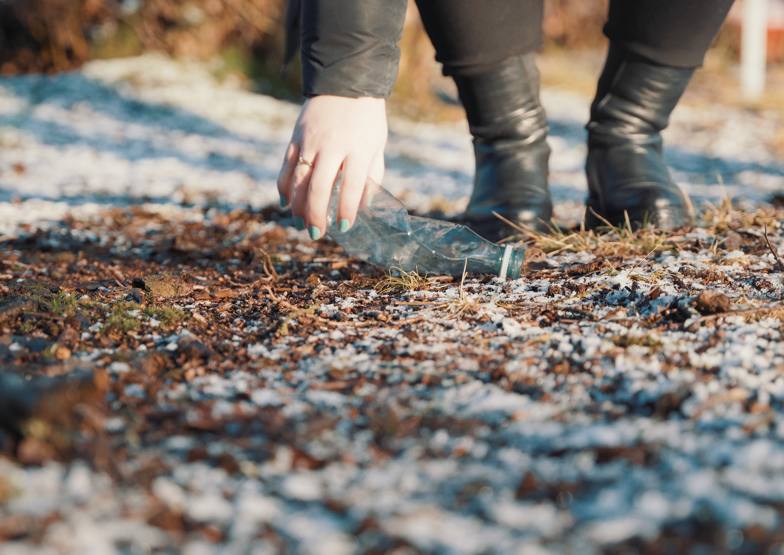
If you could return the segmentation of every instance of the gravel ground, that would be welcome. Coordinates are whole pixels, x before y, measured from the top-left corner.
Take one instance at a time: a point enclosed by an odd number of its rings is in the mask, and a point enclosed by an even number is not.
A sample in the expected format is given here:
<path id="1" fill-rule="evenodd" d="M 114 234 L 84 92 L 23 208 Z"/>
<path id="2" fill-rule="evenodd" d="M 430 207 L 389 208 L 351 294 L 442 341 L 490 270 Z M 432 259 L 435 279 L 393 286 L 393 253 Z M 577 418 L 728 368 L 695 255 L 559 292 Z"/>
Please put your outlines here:
<path id="1" fill-rule="evenodd" d="M 701 215 L 697 228 L 670 234 L 614 232 L 527 238 L 532 255 L 520 280 L 395 279 L 346 256 L 330 241 L 312 243 L 277 211 L 274 182 L 298 107 L 214 81 L 206 67 L 149 56 L 90 64 L 77 74 L 0 79 L 0 369 L 0 550 L 4 555 L 64 553 L 638 553 L 784 552 L 784 267 L 773 253 L 784 253 L 783 165 L 775 156 L 781 123 L 775 115 L 708 106 L 679 106 L 666 133 L 668 163 Z M 416 212 L 459 213 L 471 188 L 472 156 L 465 124 L 435 125 L 393 120 L 385 184 Z M 558 219 L 567 227 L 579 222 L 585 195 L 583 129 L 589 99 L 550 89 L 542 94 L 552 122 L 552 185 Z"/>

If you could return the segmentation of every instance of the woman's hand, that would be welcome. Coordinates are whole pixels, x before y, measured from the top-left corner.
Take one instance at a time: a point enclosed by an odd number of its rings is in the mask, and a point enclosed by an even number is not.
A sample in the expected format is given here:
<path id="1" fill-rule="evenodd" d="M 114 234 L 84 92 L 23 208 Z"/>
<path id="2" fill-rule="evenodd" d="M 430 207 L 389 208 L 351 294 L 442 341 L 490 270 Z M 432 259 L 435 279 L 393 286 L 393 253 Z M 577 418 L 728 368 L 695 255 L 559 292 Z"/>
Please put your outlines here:
<path id="1" fill-rule="evenodd" d="M 312 240 L 319 239 L 327 231 L 327 215 L 329 200 L 338 174 L 342 169 L 342 181 L 337 218 L 340 231 L 345 233 L 353 225 L 367 177 L 381 184 L 384 171 L 384 153 L 388 132 L 384 100 L 370 97 L 354 98 L 331 96 L 316 96 L 306 101 L 296 124 L 278 179 L 281 207 L 291 205 L 297 230 L 308 228 Z"/>

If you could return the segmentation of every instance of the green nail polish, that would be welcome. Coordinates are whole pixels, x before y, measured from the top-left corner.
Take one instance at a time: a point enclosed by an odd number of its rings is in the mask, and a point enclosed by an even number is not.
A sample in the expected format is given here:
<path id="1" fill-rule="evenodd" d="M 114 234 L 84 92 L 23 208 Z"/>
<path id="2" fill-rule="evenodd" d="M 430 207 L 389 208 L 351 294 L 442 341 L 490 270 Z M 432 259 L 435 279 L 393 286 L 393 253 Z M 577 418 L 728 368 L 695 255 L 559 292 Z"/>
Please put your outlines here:
<path id="1" fill-rule="evenodd" d="M 280 207 L 283 208 L 281 209 L 286 208 L 287 204 L 288 204 L 286 198 L 283 194 L 280 194 Z"/>
<path id="2" fill-rule="evenodd" d="M 301 216 L 296 216 L 294 219 L 295 226 L 297 230 L 301 231 L 305 229 L 305 223 L 304 218 L 300 217 Z"/>
<path id="3" fill-rule="evenodd" d="M 314 226 L 310 226 L 310 236 L 313 241 L 318 240 L 321 235 L 320 229 Z"/>
<path id="4" fill-rule="evenodd" d="M 345 219 L 341 219 L 339 223 L 339 230 L 341 233 L 345 233 L 349 230 L 350 226 L 349 220 Z"/>

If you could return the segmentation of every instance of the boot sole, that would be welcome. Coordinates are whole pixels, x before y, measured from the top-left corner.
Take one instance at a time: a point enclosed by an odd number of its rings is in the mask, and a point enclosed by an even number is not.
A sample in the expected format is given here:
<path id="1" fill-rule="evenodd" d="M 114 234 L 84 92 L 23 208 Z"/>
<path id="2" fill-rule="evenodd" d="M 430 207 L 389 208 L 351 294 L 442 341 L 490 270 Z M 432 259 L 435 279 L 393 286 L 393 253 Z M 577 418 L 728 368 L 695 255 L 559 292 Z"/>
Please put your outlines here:
<path id="1" fill-rule="evenodd" d="M 614 227 L 623 227 L 630 223 L 633 231 L 641 230 L 646 224 L 660 230 L 672 230 L 693 224 L 693 219 L 687 207 L 673 206 L 643 212 L 633 211 L 610 211 L 604 212 L 598 207 L 589 202 L 586 204 L 585 225 L 586 229 L 608 228 L 608 223 Z"/>

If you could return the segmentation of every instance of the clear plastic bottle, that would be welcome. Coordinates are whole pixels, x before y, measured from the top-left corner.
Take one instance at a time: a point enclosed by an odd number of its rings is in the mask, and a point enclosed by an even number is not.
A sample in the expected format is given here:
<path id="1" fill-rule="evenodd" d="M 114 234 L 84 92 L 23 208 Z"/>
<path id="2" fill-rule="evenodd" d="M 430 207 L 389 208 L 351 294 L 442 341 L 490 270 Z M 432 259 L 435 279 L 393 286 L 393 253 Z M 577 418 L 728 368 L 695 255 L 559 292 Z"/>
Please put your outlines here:
<path id="1" fill-rule="evenodd" d="M 465 226 L 459 224 L 409 215 L 404 205 L 382 186 L 368 179 L 354 224 L 349 231 L 342 233 L 338 230 L 337 214 L 340 186 L 336 184 L 330 200 L 328 220 L 328 233 L 347 253 L 386 270 L 395 268 L 408 272 L 415 271 L 421 274 L 459 276 L 464 272 L 496 275 L 503 279 L 507 278 L 518 279 L 521 273 L 524 253 L 509 246 L 502 246 L 487 241 Z"/>

